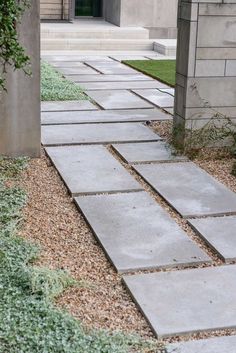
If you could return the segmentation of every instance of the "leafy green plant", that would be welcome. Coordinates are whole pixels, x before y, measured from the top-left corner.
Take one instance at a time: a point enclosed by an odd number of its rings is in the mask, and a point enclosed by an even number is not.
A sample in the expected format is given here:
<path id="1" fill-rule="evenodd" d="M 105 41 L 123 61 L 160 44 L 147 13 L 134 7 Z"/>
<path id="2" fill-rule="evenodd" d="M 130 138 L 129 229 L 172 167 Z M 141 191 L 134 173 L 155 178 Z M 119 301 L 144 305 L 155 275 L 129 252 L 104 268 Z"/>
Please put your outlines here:
<path id="1" fill-rule="evenodd" d="M 0 77 L 0 89 L 5 89 L 5 75 L 7 71 L 8 66 L 12 66 L 15 70 L 18 69 L 23 69 L 25 73 L 29 73 L 28 66 L 30 62 L 30 58 L 26 54 L 24 49 L 19 42 L 17 27 L 25 10 L 30 4 L 30 0 L 5 0 L 0 2 L 0 62 L 1 66 Z"/>
<path id="2" fill-rule="evenodd" d="M 83 93 L 80 87 L 75 83 L 64 78 L 63 75 L 56 70 L 49 64 L 45 62 L 41 62 L 41 97 L 42 101 L 54 101 L 77 100 L 83 100 L 88 99 Z"/>
<path id="3" fill-rule="evenodd" d="M 18 177 L 19 172 L 22 168 L 21 160 L 7 161 L 2 169 L 5 177 L 0 182 L 0 353 L 104 353 L 129 353 L 133 352 L 146 353 L 165 353 L 163 346 L 151 341 L 145 341 L 133 335 L 126 335 L 120 332 L 112 332 L 100 330 L 88 330 L 82 327 L 80 322 L 64 311 L 58 309 L 54 306 L 53 299 L 69 286 L 78 284 L 65 271 L 43 268 L 34 265 L 34 260 L 40 256 L 40 247 L 16 235 L 22 217 L 21 210 L 26 201 L 26 195 L 24 191 L 16 187 L 8 187 L 6 181 L 6 175 Z"/>

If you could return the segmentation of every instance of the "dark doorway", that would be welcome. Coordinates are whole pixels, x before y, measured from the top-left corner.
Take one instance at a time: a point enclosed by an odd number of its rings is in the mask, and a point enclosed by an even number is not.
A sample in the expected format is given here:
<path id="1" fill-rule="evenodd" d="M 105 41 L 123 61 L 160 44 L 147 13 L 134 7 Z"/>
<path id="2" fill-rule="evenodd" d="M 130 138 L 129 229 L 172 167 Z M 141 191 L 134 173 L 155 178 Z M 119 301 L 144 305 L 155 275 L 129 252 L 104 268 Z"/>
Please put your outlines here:
<path id="1" fill-rule="evenodd" d="M 102 15 L 102 0 L 75 0 L 75 17 L 85 16 L 86 17 L 101 17 Z"/>

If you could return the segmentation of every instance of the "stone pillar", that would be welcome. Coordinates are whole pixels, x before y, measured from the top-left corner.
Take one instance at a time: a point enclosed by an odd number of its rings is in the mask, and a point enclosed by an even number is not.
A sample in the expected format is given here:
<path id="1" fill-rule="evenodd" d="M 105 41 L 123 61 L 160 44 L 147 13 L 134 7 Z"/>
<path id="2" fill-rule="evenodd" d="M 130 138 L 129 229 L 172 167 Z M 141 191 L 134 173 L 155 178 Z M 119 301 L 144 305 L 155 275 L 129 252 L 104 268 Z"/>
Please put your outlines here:
<path id="1" fill-rule="evenodd" d="M 174 129 L 176 138 L 176 142 L 183 142 L 186 137 L 186 132 L 192 129 L 201 129 L 210 120 L 214 119 L 218 121 L 225 122 L 224 116 L 231 119 L 235 124 L 236 120 L 236 0 L 179 0 L 178 25 L 177 71 L 177 77 L 175 106 Z"/>
<path id="2" fill-rule="evenodd" d="M 32 76 L 27 76 L 23 71 L 19 70 L 14 71 L 10 67 L 6 78 L 7 82 L 6 84 L 7 92 L 0 92 L 0 155 L 4 155 L 12 157 L 21 156 L 25 156 L 36 157 L 40 156 L 40 33 L 39 10 L 39 0 L 31 0 L 31 7 L 27 9 L 22 19 L 19 29 L 20 40 L 31 60 L 31 66 Z"/>

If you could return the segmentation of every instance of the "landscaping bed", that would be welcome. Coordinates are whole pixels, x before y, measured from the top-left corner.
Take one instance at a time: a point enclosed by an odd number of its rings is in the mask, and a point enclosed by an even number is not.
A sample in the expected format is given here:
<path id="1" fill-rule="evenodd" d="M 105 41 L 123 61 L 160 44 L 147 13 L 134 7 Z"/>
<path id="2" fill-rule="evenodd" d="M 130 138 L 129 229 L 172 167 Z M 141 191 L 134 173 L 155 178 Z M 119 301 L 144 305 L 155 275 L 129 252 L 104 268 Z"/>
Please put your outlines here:
<path id="1" fill-rule="evenodd" d="M 85 100 L 89 98 L 85 95 L 80 87 L 72 81 L 68 80 L 60 73 L 49 64 L 45 62 L 41 62 L 41 101 L 57 101 L 80 100 Z"/>
<path id="2" fill-rule="evenodd" d="M 127 61 L 123 61 L 123 63 L 143 73 L 152 77 L 173 87 L 175 86 L 176 66 L 176 61 L 174 60 L 129 60 Z"/>
<path id="3" fill-rule="evenodd" d="M 120 284 L 120 280 L 103 256 L 102 251 L 92 238 L 89 231 L 76 211 L 54 168 L 49 165 L 47 158 L 29 161 L 24 159 L 12 160 L 0 159 L 0 281 L 0 353 L 85 353 L 97 353 L 161 352 L 156 344 L 142 340 L 137 336 L 94 329 L 99 327 L 124 328 L 124 323 L 118 324 L 119 320 L 126 322 L 127 332 L 142 329 L 144 336 L 151 336 L 146 324 Z M 61 294 L 57 302 L 62 307 L 67 307 L 75 316 L 80 316 L 84 325 L 66 312 L 58 309 L 55 305 L 55 299 Z M 86 313 L 86 301 L 90 301 L 89 290 L 96 299 L 88 310 L 90 314 Z M 101 317 L 102 305 L 109 311 L 103 317 L 104 322 L 96 321 L 99 312 Z M 102 304 L 108 296 L 108 304 Z M 64 288 L 68 288 L 67 292 L 62 295 Z M 114 323 L 109 322 L 114 314 Z M 101 267 L 106 266 L 103 271 L 99 264 L 101 260 Z M 77 315 L 71 308 L 78 311 Z M 112 315 L 107 314 L 111 311 Z"/>

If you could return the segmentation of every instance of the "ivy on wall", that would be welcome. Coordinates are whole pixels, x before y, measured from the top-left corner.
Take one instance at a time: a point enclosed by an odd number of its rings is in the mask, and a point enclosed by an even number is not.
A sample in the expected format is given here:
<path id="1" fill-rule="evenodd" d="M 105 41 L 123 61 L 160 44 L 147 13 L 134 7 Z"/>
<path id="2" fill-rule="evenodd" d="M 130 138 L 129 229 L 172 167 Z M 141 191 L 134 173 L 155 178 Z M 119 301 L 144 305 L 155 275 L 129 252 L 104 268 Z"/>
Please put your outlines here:
<path id="1" fill-rule="evenodd" d="M 26 8 L 30 6 L 30 0 L 0 0 L 0 90 L 5 90 L 5 75 L 9 66 L 13 67 L 14 70 L 23 69 L 25 73 L 28 73 L 28 67 L 30 60 L 29 56 L 26 55 L 25 50 L 20 43 L 17 30 L 17 26 L 20 22 L 22 16 Z"/>

